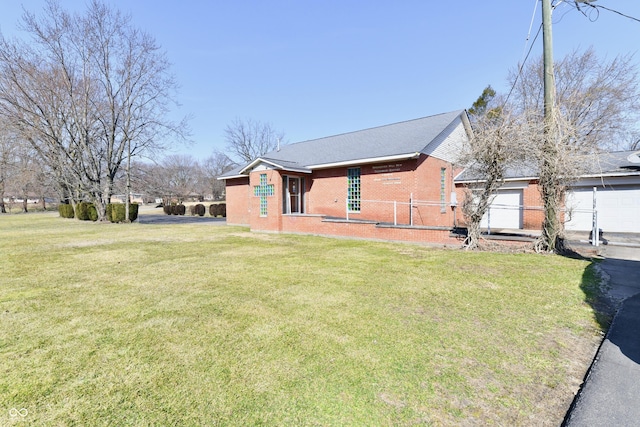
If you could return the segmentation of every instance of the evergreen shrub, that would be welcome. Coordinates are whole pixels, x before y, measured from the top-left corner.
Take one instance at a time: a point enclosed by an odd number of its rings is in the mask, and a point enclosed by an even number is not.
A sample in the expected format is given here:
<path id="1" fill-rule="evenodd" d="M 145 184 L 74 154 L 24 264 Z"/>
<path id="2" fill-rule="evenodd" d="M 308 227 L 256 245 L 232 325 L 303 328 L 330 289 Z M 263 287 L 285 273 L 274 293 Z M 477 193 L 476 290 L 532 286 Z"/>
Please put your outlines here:
<path id="1" fill-rule="evenodd" d="M 88 219 L 94 222 L 97 221 L 98 217 L 97 209 L 94 204 L 89 204 L 88 208 L 87 209 Z"/>
<path id="2" fill-rule="evenodd" d="M 202 204 L 196 204 L 196 205 L 191 208 L 193 208 L 193 212 L 192 215 L 196 214 L 201 217 L 205 215 L 206 209 L 204 205 Z"/>
<path id="3" fill-rule="evenodd" d="M 71 204 L 64 204 L 62 203 L 58 205 L 58 209 L 60 217 L 70 219 L 75 217 L 75 215 L 73 207 Z"/>
<path id="4" fill-rule="evenodd" d="M 126 213 L 126 205 L 122 203 L 115 203 L 107 206 L 107 217 L 111 222 L 116 223 L 125 221 Z M 132 222 L 136 220 L 138 216 L 138 211 L 139 205 L 136 203 L 131 203 L 129 206 L 129 220 Z"/>
<path id="5" fill-rule="evenodd" d="M 225 203 L 221 203 L 219 204 L 214 204 L 210 205 L 209 210 L 210 215 L 214 217 L 215 217 L 219 216 L 226 217 L 226 205 Z"/>
<path id="6" fill-rule="evenodd" d="M 91 205 L 92 207 L 92 204 L 88 202 L 81 202 L 76 205 L 76 217 L 77 219 L 85 221 L 90 220 L 90 216 L 89 211 Z"/>

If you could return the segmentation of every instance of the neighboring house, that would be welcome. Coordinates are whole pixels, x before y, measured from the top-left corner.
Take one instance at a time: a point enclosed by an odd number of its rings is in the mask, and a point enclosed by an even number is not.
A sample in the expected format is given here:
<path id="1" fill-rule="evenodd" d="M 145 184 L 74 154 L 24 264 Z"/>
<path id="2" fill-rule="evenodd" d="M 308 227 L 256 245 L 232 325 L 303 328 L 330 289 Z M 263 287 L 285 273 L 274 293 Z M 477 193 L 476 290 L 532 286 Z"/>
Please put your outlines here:
<path id="1" fill-rule="evenodd" d="M 466 111 L 462 110 L 344 134 L 286 145 L 220 177 L 226 184 L 227 220 L 229 224 L 249 225 L 252 230 L 346 236 L 378 239 L 428 241 L 443 243 L 458 242 L 450 233 L 456 219 L 456 200 L 454 195 L 454 178 L 461 170 L 454 165 L 462 144 L 470 139 L 471 129 Z"/>
<path id="2" fill-rule="evenodd" d="M 144 195 L 141 193 L 131 193 L 130 196 L 130 203 L 135 203 L 144 204 Z M 110 199 L 110 203 L 125 203 L 126 201 L 126 196 L 125 194 L 122 194 L 118 195 L 112 195 Z"/>
<path id="3" fill-rule="evenodd" d="M 564 210 L 565 229 L 572 231 L 591 231 L 593 224 L 593 203 L 595 186 L 596 208 L 599 228 L 606 232 L 627 232 L 640 233 L 640 159 L 636 151 L 601 153 L 596 160 L 580 178 L 570 186 L 567 192 Z M 537 230 L 541 229 L 543 219 L 542 202 L 539 195 L 537 172 L 528 170 L 507 170 L 504 184 L 496 195 L 488 212 L 483 218 L 481 226 L 493 230 L 511 230 L 518 229 Z M 456 187 L 460 189 L 478 182 L 469 171 L 465 171 L 455 178 Z"/>

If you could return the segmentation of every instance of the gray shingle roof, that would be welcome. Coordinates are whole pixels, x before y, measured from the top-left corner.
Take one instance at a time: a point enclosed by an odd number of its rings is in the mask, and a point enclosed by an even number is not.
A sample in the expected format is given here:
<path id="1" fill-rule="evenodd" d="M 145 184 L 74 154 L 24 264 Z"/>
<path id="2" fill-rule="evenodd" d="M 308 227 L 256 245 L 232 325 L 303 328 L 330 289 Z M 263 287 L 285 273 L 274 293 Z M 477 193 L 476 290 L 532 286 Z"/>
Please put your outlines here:
<path id="1" fill-rule="evenodd" d="M 620 152 L 615 152 L 603 153 L 599 155 L 597 161 L 588 168 L 587 174 L 614 174 L 627 173 L 636 171 L 640 171 L 640 164 L 631 161 L 631 156 L 637 153 L 637 151 L 624 151 Z"/>
<path id="2" fill-rule="evenodd" d="M 450 112 L 353 132 L 285 145 L 260 157 L 260 158 L 283 166 L 300 168 L 368 159 L 389 157 L 424 152 L 428 145 L 435 139 L 463 114 L 466 114 L 464 110 Z M 236 176 L 245 169 L 246 165 L 224 175 L 225 176 Z"/>
<path id="3" fill-rule="evenodd" d="M 637 151 L 622 151 L 620 152 L 609 152 L 601 153 L 592 160 L 590 165 L 587 166 L 583 176 L 606 176 L 630 174 L 640 174 L 640 163 L 633 162 L 631 156 L 639 152 Z M 537 177 L 538 173 L 535 165 L 523 165 L 516 167 L 509 167 L 505 174 L 505 179 L 512 180 Z M 473 170 L 473 168 L 469 168 L 460 174 L 455 178 L 455 182 L 460 183 L 476 181 L 483 181 L 483 177 L 477 175 Z"/>

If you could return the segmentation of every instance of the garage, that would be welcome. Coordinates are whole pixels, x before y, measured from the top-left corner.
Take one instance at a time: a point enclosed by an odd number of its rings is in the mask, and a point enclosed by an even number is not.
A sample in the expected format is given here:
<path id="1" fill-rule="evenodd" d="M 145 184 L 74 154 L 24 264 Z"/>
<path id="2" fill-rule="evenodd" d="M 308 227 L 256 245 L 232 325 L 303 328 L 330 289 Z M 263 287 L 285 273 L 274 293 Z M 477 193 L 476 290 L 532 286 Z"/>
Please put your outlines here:
<path id="1" fill-rule="evenodd" d="M 640 185 L 617 185 L 613 187 L 597 187 L 596 196 L 596 209 L 598 213 L 598 227 L 605 232 L 621 232 L 640 233 Z M 564 225 L 567 230 L 578 231 L 588 231 L 592 229 L 593 195 L 593 187 L 578 187 L 567 193 L 567 220 Z"/>
<path id="2" fill-rule="evenodd" d="M 495 197 L 488 211 L 483 217 L 481 223 L 481 228 L 502 229 L 520 229 L 522 226 L 522 195 L 523 193 L 521 189 L 514 189 L 512 190 L 501 190 Z"/>

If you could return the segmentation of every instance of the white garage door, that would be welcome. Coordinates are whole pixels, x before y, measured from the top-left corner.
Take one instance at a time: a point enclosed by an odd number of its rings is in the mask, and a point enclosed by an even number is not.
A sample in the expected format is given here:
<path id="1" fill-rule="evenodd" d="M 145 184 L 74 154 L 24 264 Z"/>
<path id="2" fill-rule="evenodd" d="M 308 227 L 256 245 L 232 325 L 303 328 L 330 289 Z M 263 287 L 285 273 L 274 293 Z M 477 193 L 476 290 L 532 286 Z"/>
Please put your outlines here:
<path id="1" fill-rule="evenodd" d="M 597 189 L 597 197 L 598 227 L 605 232 L 629 232 L 640 233 L 640 186 L 618 186 L 614 189 Z M 567 230 L 587 231 L 592 229 L 593 188 L 589 187 L 572 190 L 567 195 L 567 208 L 570 214 L 565 226 Z"/>
<path id="2" fill-rule="evenodd" d="M 522 190 L 503 190 L 498 192 L 491 205 L 490 209 L 484 216 L 481 222 L 481 227 L 495 229 L 520 229 L 522 226 Z"/>

